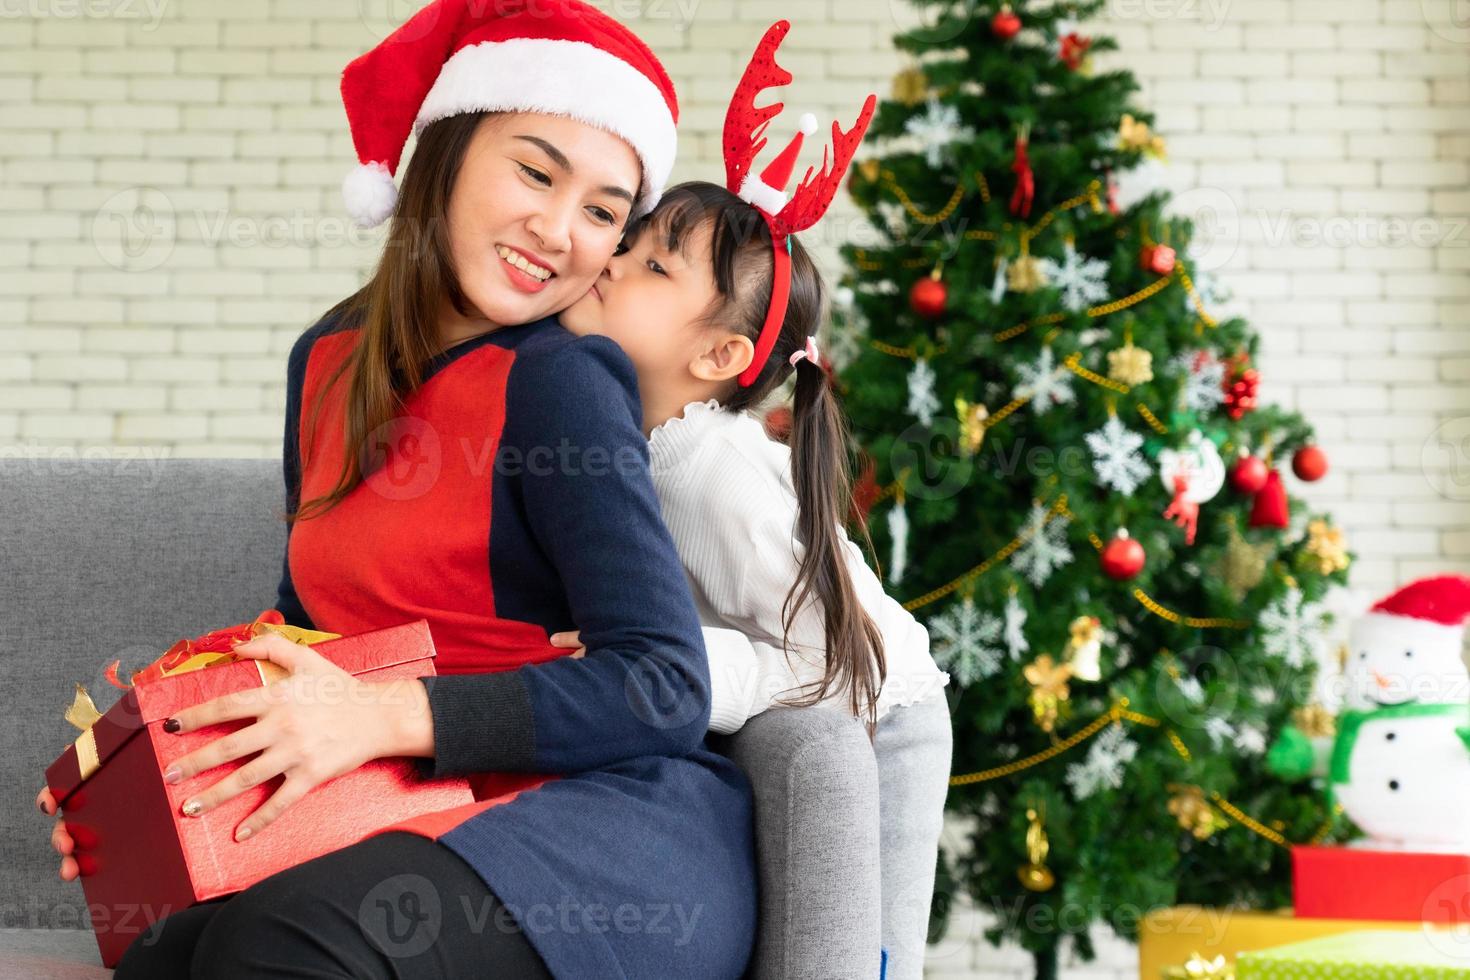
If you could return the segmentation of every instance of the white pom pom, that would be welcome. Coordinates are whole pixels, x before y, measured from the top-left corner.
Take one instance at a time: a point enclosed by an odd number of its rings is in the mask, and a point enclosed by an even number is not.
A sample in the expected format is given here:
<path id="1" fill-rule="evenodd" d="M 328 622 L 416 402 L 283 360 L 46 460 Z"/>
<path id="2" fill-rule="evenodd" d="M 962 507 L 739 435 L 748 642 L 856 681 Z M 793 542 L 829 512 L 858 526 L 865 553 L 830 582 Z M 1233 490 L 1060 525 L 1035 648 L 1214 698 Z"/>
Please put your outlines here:
<path id="1" fill-rule="evenodd" d="M 814 114 L 808 112 L 801 115 L 799 122 L 799 129 L 803 134 L 808 135 L 815 133 L 818 127 L 818 122 Z"/>
<path id="2" fill-rule="evenodd" d="M 343 181 L 342 188 L 343 198 L 348 214 L 359 227 L 370 228 L 379 224 L 392 214 L 397 200 L 397 190 L 392 176 L 382 162 L 373 162 L 365 164 L 360 164 L 347 174 Z"/>

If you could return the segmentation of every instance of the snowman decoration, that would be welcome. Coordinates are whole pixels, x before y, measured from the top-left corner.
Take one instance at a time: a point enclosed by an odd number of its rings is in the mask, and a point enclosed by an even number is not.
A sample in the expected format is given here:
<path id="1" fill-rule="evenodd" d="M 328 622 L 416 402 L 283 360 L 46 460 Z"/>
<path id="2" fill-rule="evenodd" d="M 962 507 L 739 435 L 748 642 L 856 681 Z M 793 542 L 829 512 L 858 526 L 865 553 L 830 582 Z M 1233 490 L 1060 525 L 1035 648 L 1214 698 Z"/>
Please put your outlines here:
<path id="1" fill-rule="evenodd" d="M 1444 576 L 1416 580 L 1376 604 L 1352 626 L 1343 678 L 1343 704 L 1327 776 L 1331 794 L 1368 838 L 1352 845 L 1376 850 L 1470 853 L 1470 675 L 1462 654 L 1464 624 L 1470 613 L 1470 577 Z"/>

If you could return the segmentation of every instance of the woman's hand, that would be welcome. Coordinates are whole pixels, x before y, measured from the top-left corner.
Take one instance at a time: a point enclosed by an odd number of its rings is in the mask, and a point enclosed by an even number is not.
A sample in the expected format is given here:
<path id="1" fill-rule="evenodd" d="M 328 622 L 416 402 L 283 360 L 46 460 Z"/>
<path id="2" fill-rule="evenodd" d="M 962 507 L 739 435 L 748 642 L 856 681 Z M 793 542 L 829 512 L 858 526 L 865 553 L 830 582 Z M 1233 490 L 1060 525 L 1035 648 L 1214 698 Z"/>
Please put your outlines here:
<path id="1" fill-rule="evenodd" d="M 190 797 L 183 805 L 185 816 L 201 816 L 244 791 L 284 773 L 286 781 L 236 829 L 235 840 L 243 840 L 267 826 L 315 786 L 350 771 L 385 753 L 390 737 L 383 708 L 390 697 L 402 696 L 390 685 L 362 682 L 308 647 L 275 634 L 263 634 L 233 649 L 239 656 L 273 662 L 291 674 L 266 686 L 233 693 L 181 710 L 174 718 L 179 734 L 242 718 L 256 718 L 255 723 L 223 736 L 177 760 L 165 773 L 165 780 L 176 783 L 233 760 L 255 756 L 226 777 Z"/>
<path id="2" fill-rule="evenodd" d="M 43 787 L 37 798 L 38 807 L 43 813 L 56 816 L 50 835 L 51 845 L 62 857 L 59 874 L 63 880 L 70 881 L 76 879 L 80 872 L 78 863 L 73 854 L 75 841 L 67 831 L 60 815 L 54 796 L 48 787 Z"/>
<path id="3" fill-rule="evenodd" d="M 550 641 L 553 646 L 568 648 L 576 650 L 570 656 L 575 659 L 585 657 L 586 651 L 580 641 L 580 631 L 568 631 L 551 634 Z"/>

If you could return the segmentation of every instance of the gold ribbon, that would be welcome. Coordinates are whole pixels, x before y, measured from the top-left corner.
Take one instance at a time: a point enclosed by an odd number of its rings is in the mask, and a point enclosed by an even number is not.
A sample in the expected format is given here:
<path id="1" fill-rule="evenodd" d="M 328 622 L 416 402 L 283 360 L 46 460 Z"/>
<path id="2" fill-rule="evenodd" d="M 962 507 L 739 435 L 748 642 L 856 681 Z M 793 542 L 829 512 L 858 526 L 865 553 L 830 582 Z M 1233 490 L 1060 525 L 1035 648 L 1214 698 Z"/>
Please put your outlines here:
<path id="1" fill-rule="evenodd" d="M 93 729 L 89 727 L 76 739 L 74 743 L 81 780 L 85 781 L 100 768 L 100 763 Z"/>
<path id="2" fill-rule="evenodd" d="M 82 684 L 77 683 L 73 703 L 66 711 L 65 718 L 69 723 L 80 729 L 81 733 L 74 741 L 80 779 L 84 782 L 101 767 L 94 729 L 95 722 L 103 716 Z M 277 633 L 295 642 L 306 645 L 338 638 L 340 634 L 309 630 L 291 626 L 260 623 L 261 631 Z M 196 655 L 161 675 L 170 676 L 242 659 L 230 652 L 209 652 Z M 289 670 L 267 660 L 254 660 L 262 687 L 268 687 L 272 682 L 290 677 Z"/>
<path id="3" fill-rule="evenodd" d="M 1203 955 L 1196 951 L 1186 963 L 1179 966 L 1166 967 L 1163 972 L 1167 980 L 1234 980 L 1235 972 L 1223 955 L 1218 955 L 1208 961 Z"/>

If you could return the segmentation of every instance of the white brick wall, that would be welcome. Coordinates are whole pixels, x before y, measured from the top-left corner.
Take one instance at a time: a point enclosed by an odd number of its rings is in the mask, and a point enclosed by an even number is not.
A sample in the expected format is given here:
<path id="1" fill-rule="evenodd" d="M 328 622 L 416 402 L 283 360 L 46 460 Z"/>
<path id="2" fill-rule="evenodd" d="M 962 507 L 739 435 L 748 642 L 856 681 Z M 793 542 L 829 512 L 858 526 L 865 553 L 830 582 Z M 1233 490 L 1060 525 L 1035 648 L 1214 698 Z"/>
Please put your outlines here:
<path id="1" fill-rule="evenodd" d="M 96 451 L 269 456 L 278 454 L 285 352 L 303 327 L 364 280 L 382 236 L 353 229 L 341 211 L 337 184 L 354 158 L 336 89 L 340 68 L 390 30 L 397 7 L 349 0 L 106 0 L 23 0 L 0 6 L 0 454 Z M 1264 339 L 1262 397 L 1310 412 L 1334 467 L 1305 497 L 1339 516 L 1360 556 L 1353 581 L 1370 593 L 1417 574 L 1470 567 L 1470 18 L 1464 0 L 1111 0 L 1108 18 L 1123 51 L 1098 59 L 1098 68 L 1131 67 L 1170 142 L 1171 164 L 1161 177 L 1188 211 L 1223 206 L 1227 229 L 1208 255 Z M 781 15 L 797 23 L 781 60 L 798 76 L 793 105 L 844 121 L 903 64 L 887 39 L 916 18 L 900 0 L 603 0 L 601 7 L 636 25 L 673 73 L 682 95 L 682 157 L 675 178 L 721 178 L 718 133 L 731 85 L 764 26 Z M 934 976 L 1024 976 L 1029 959 L 979 943 L 979 913 L 958 914 L 954 934 L 930 956 Z M 1101 938 L 1101 963 L 1067 971 L 1073 979 L 1132 974 L 1131 951 Z M 836 271 L 831 235 L 815 242 L 824 267 Z"/>

